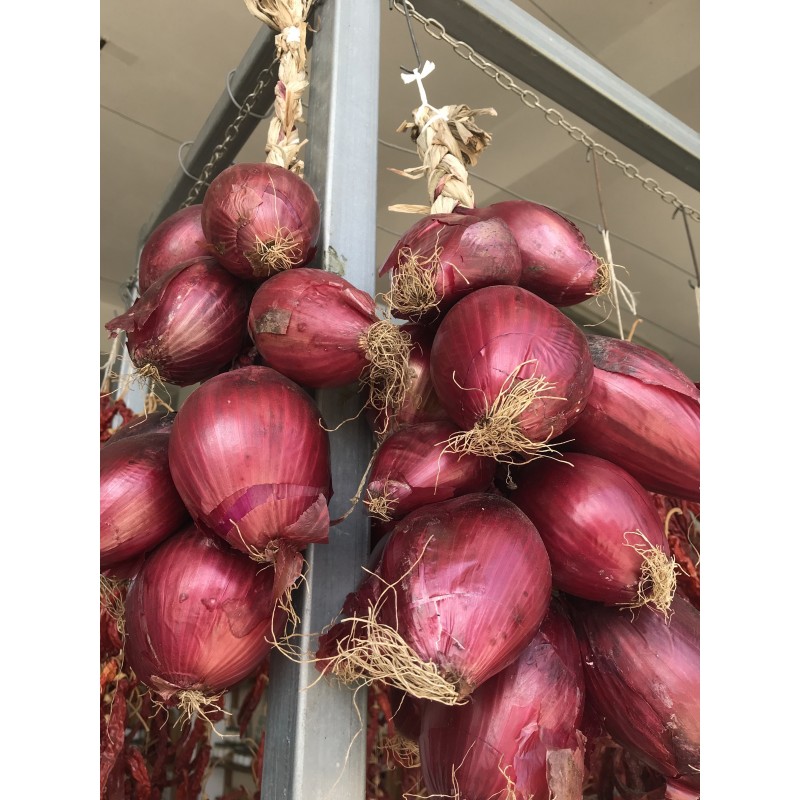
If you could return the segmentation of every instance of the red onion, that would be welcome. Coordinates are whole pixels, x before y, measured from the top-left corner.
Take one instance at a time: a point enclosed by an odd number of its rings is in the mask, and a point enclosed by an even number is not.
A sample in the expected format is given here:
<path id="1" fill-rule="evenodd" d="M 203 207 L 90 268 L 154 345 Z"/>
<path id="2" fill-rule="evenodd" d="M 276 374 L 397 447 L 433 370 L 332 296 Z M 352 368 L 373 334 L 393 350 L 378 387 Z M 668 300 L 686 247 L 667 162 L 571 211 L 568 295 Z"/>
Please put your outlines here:
<path id="1" fill-rule="evenodd" d="M 379 436 L 379 432 L 392 433 L 403 426 L 427 422 L 449 420 L 447 413 L 435 393 L 430 372 L 430 354 L 435 331 L 430 326 L 414 323 L 406 323 L 399 326 L 400 332 L 409 334 L 411 346 L 408 362 L 406 391 L 402 403 L 391 416 L 385 411 L 379 414 L 369 407 L 367 417 L 372 430 Z"/>
<path id="2" fill-rule="evenodd" d="M 568 433 L 574 441 L 569 448 L 604 458 L 621 466 L 649 490 L 695 501 L 699 500 L 700 403 L 698 389 L 688 377 L 666 359 L 645 347 L 609 337 L 591 335 L 587 337 L 595 369 L 593 385 L 584 410 Z"/>
<path id="3" fill-rule="evenodd" d="M 395 526 L 386 541 L 375 576 L 370 576 L 344 606 L 344 619 L 320 638 L 318 669 L 335 674 L 344 682 L 381 680 L 415 696 L 452 704 L 463 701 L 474 689 L 513 661 L 530 641 L 544 618 L 550 598 L 551 576 L 546 550 L 533 524 L 513 504 L 503 498 L 481 493 L 467 495 L 415 510 Z"/>
<path id="4" fill-rule="evenodd" d="M 669 623 L 656 610 L 645 607 L 633 613 L 584 601 L 572 600 L 575 629 L 581 644 L 588 699 L 601 717 L 604 726 L 615 740 L 668 778 L 682 776 L 696 780 L 700 766 L 699 645 L 699 613 L 681 594 L 675 594 Z"/>
<path id="5" fill-rule="evenodd" d="M 279 271 L 306 264 L 313 256 L 320 229 L 320 210 L 317 198 L 311 187 L 299 176 L 280 166 L 264 163 L 244 163 L 230 166 L 219 174 L 209 185 L 202 204 L 202 226 L 206 239 L 213 247 L 222 265 L 241 279 L 261 281 Z"/>
<path id="6" fill-rule="evenodd" d="M 190 518 L 173 482 L 168 465 L 168 448 L 170 436 L 157 432 L 136 436 L 131 436 L 118 441 L 111 440 L 100 449 L 100 569 L 104 570 L 135 558 L 149 550 L 183 526 Z"/>
<path id="7" fill-rule="evenodd" d="M 402 518 L 411 511 L 424 505 L 441 502 L 456 496 L 485 490 L 494 478 L 496 463 L 493 459 L 469 454 L 457 455 L 444 449 L 447 439 L 459 430 L 452 422 L 445 421 L 406 426 L 384 440 L 377 451 L 369 473 L 364 504 L 371 515 L 385 521 Z"/>
<path id="8" fill-rule="evenodd" d="M 451 439 L 450 449 L 513 461 L 516 453 L 530 459 L 550 452 L 549 441 L 571 425 L 581 411 L 591 388 L 593 369 L 586 339 L 576 325 L 557 309 L 532 293 L 518 287 L 494 286 L 476 291 L 463 299 L 447 314 L 435 336 L 431 356 L 431 373 L 437 395 L 453 420 L 467 432 Z"/>
<path id="9" fill-rule="evenodd" d="M 464 295 L 480 288 L 498 284 L 518 284 L 521 267 L 519 249 L 508 226 L 499 218 L 481 219 L 452 214 L 431 214 L 412 226 L 398 241 L 380 271 L 380 276 L 391 270 L 391 288 L 387 297 L 394 316 L 415 321 L 429 322 L 442 314 Z"/>
<path id="10" fill-rule="evenodd" d="M 250 335 L 267 364 L 303 386 L 317 388 L 342 386 L 359 379 L 370 387 L 370 405 L 379 411 L 391 412 L 402 405 L 408 380 L 408 358 L 411 347 L 410 337 L 389 321 L 378 319 L 375 299 L 336 274 L 309 268 L 298 268 L 278 275 L 261 285 L 253 298 L 248 319 Z"/>
<path id="11" fill-rule="evenodd" d="M 590 600 L 634 607 L 649 603 L 666 615 L 676 588 L 676 563 L 670 557 L 670 549 L 657 508 L 650 494 L 627 472 L 609 461 L 581 453 L 569 453 L 568 463 L 542 459 L 525 467 L 515 479 L 518 488 L 509 495 L 535 524 L 546 546 L 552 567 L 554 587 L 567 593 Z"/>
<path id="12" fill-rule="evenodd" d="M 131 359 L 143 377 L 152 377 L 180 386 L 187 386 L 210 377 L 229 364 L 239 353 L 246 335 L 246 321 L 251 292 L 248 286 L 233 277 L 212 259 L 203 258 L 177 266 L 154 282 L 128 311 L 106 323 L 105 328 L 113 332 L 119 329 L 127 331 L 127 346 Z"/>
<path id="13" fill-rule="evenodd" d="M 577 729 L 583 711 L 584 685 L 578 642 L 569 622 L 560 612 L 551 609 L 534 638 L 513 663 L 477 688 L 466 705 L 450 706 L 429 702 L 423 704 L 419 742 L 421 763 L 425 785 L 432 796 L 457 797 L 463 800 L 484 800 L 491 797 L 523 800 L 556 797 L 560 800 L 581 800 L 584 769 L 584 737 Z"/>
<path id="14" fill-rule="evenodd" d="M 519 285 L 557 306 L 571 306 L 608 291 L 608 269 L 587 246 L 584 235 L 571 221 L 548 207 L 527 200 L 508 200 L 477 209 L 458 209 L 459 213 L 474 215 L 480 218 L 500 218 L 508 225 L 518 245 L 521 256 L 521 273 Z"/>
<path id="15" fill-rule="evenodd" d="M 126 629 L 125 658 L 138 678 L 169 705 L 178 705 L 188 712 L 213 704 L 223 692 L 250 674 L 264 661 L 274 641 L 282 635 L 288 615 L 277 603 L 282 595 L 276 589 L 277 583 L 293 583 L 300 573 L 280 577 L 272 570 L 265 570 L 215 537 L 205 536 L 191 524 L 153 551 L 128 590 L 125 606 Z"/>
<path id="16" fill-rule="evenodd" d="M 332 495 L 328 438 L 318 411 L 308 394 L 287 378 L 269 367 L 249 366 L 215 376 L 196 389 L 179 409 L 170 439 L 169 464 L 175 485 L 196 523 L 217 534 L 235 548 L 259 560 L 272 561 L 293 557 L 309 543 L 327 541 L 329 525 L 327 502 Z"/>
<path id="17" fill-rule="evenodd" d="M 159 277 L 180 264 L 200 257 L 212 255 L 212 250 L 205 239 L 201 224 L 201 205 L 192 205 L 175 212 L 156 227 L 148 238 L 140 253 L 138 276 L 139 294 L 144 294 L 147 290 Z"/>

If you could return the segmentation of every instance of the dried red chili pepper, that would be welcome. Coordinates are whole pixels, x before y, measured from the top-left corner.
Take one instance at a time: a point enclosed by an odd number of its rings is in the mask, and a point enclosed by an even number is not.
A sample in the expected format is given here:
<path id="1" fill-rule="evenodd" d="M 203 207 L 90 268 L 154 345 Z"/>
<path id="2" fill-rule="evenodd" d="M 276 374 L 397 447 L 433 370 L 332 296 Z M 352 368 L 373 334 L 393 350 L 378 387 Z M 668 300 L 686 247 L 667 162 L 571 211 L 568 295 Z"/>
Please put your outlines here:
<path id="1" fill-rule="evenodd" d="M 100 766 L 100 788 L 101 798 L 105 794 L 110 775 L 124 749 L 125 735 L 125 721 L 127 708 L 126 697 L 128 682 L 126 678 L 122 678 L 118 683 L 111 704 L 110 712 L 105 727 L 105 735 L 101 739 Z"/>

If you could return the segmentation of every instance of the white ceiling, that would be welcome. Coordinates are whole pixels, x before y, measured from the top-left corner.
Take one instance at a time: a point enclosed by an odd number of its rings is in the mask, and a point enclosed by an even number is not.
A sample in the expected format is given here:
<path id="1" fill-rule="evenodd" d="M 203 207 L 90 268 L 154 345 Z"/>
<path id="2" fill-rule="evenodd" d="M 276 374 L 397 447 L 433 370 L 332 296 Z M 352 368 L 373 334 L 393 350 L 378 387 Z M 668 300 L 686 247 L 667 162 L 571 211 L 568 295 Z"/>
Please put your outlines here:
<path id="1" fill-rule="evenodd" d="M 134 271 L 139 231 L 165 193 L 178 168 L 177 147 L 196 135 L 225 86 L 226 78 L 263 24 L 250 16 L 243 3 L 227 0 L 141 0 L 134 6 L 114 0 L 101 0 L 101 35 L 108 41 L 101 53 L 101 325 L 123 307 L 119 289 Z M 479 206 L 520 195 L 563 212 L 577 223 L 595 252 L 604 253 L 598 226 L 601 218 L 592 166 L 583 147 L 453 52 L 414 26 L 421 55 L 437 65 L 424 84 L 433 105 L 464 103 L 473 107 L 494 106 L 499 116 L 477 118 L 494 137 L 472 174 L 471 183 Z M 699 0 L 608 0 L 600 4 L 576 0 L 514 0 L 526 11 L 691 127 L 699 132 L 700 82 Z M 674 208 L 611 165 L 600 162 L 601 184 L 615 262 L 628 270 L 618 274 L 636 295 L 640 322 L 633 339 L 665 353 L 694 380 L 699 380 L 699 330 L 695 294 L 689 283 L 695 273 L 682 217 L 673 217 Z M 424 181 L 411 182 L 388 171 L 418 164 L 411 140 L 395 131 L 420 101 L 416 88 L 400 81 L 400 65 L 413 65 L 413 51 L 403 16 L 389 10 L 389 0 L 371 0 L 385 7 L 381 29 L 382 64 L 379 112 L 379 170 L 376 268 L 380 266 L 400 234 L 418 218 L 387 211 L 392 203 L 426 203 Z M 697 210 L 700 194 L 580 120 L 574 113 L 565 111 L 565 117 Z M 262 161 L 266 122 L 260 124 L 235 161 Z M 574 309 L 584 322 L 602 320 L 609 314 L 592 301 Z M 695 251 L 699 254 L 699 223 L 689 221 Z M 627 333 L 635 317 L 625 311 L 622 319 Z M 101 350 L 107 350 L 106 335 L 101 327 Z M 480 41 L 470 43 L 480 52 Z"/>

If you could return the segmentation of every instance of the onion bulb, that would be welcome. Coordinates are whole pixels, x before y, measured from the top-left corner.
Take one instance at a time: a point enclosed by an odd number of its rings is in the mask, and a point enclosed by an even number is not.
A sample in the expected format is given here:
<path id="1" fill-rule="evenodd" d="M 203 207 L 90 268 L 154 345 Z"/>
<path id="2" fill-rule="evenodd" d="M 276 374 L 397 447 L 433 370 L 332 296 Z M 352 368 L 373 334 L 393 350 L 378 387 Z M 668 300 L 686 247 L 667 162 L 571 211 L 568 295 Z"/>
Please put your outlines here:
<path id="1" fill-rule="evenodd" d="M 143 246 L 139 260 L 138 279 L 139 295 L 144 294 L 147 290 L 159 277 L 180 264 L 200 257 L 213 255 L 213 251 L 206 241 L 202 230 L 200 205 L 193 205 L 179 210 L 168 217 L 155 228 Z"/>
<path id="2" fill-rule="evenodd" d="M 459 430 L 452 422 L 444 421 L 405 426 L 385 439 L 376 451 L 368 476 L 364 504 L 369 514 L 385 521 L 401 518 L 418 507 L 451 499 L 456 496 L 485 490 L 494 478 L 496 463 L 493 459 L 469 454 L 458 455 L 445 450 L 447 439 Z"/>
<path id="3" fill-rule="evenodd" d="M 379 320 L 375 300 L 336 274 L 310 268 L 298 268 L 278 275 L 262 284 L 255 293 L 248 316 L 248 329 L 259 352 L 267 364 L 303 386 L 314 388 L 343 386 L 358 380 L 369 388 L 368 405 L 388 419 L 402 405 L 409 380 L 408 362 L 411 345 L 410 336 L 388 320 Z"/>
<path id="4" fill-rule="evenodd" d="M 215 533 L 235 548 L 257 560 L 272 562 L 291 559 L 309 543 L 327 541 L 329 526 L 327 502 L 332 495 L 328 438 L 317 408 L 307 393 L 287 378 L 269 367 L 247 366 L 215 376 L 199 386 L 181 406 L 175 420 L 169 446 L 169 466 L 176 487 L 194 520 L 204 529 Z"/>
<path id="5" fill-rule="evenodd" d="M 320 637 L 317 668 L 340 678 L 344 683 L 382 681 L 416 697 L 451 704 L 463 702 L 477 687 L 515 660 L 539 629 L 550 601 L 551 573 L 546 551 L 535 527 L 515 505 L 503 498 L 479 492 L 417 509 L 395 525 L 385 541 L 377 568 L 347 600 L 343 609 L 344 619 Z"/>
<path id="6" fill-rule="evenodd" d="M 473 292 L 454 306 L 445 317 L 435 335 L 431 357 L 431 373 L 436 393 L 449 415 L 465 432 L 450 439 L 450 448 L 457 452 L 491 456 L 501 461 L 528 460 L 552 452 L 549 442 L 569 427 L 582 411 L 592 385 L 593 368 L 586 339 L 577 326 L 555 307 L 521 287 L 493 286 Z"/>
<path id="7" fill-rule="evenodd" d="M 669 622 L 654 609 L 644 607 L 632 613 L 594 603 L 571 600 L 573 623 L 581 645 L 588 700 L 601 718 L 605 728 L 616 741 L 668 778 L 683 776 L 683 782 L 697 780 L 700 767 L 699 640 L 700 613 L 680 594 L 675 595 Z"/>
<path id="8" fill-rule="evenodd" d="M 212 706 L 226 690 L 252 673 L 265 659 L 275 641 L 282 635 L 288 615 L 279 603 L 282 593 L 275 587 L 290 585 L 299 577 L 299 570 L 291 574 L 281 574 L 263 568 L 215 537 L 205 535 L 193 524 L 166 541 L 150 554 L 129 588 L 125 603 L 126 635 L 124 656 L 138 678 L 168 705 L 178 705 L 186 714 Z"/>
<path id="9" fill-rule="evenodd" d="M 179 265 L 157 279 L 139 299 L 123 314 L 109 321 L 105 326 L 115 336 L 119 328 L 127 332 L 126 347 L 140 376 L 168 382 L 178 386 L 188 386 L 211 377 L 230 364 L 240 351 L 246 335 L 246 322 L 251 293 L 249 286 L 232 276 L 211 258 L 202 258 Z"/>
<path id="10" fill-rule="evenodd" d="M 450 706 L 429 702 L 423 704 L 419 739 L 420 757 L 425 786 L 433 796 L 458 797 L 464 800 L 483 800 L 492 797 L 520 800 L 558 798 L 562 800 L 580 800 L 584 767 L 584 737 L 578 729 L 584 706 L 584 684 L 579 646 L 570 622 L 553 606 L 532 640 L 513 663 L 477 688 L 466 705 Z"/>
<path id="11" fill-rule="evenodd" d="M 695 501 L 700 499 L 700 409 L 699 390 L 687 376 L 669 361 L 646 347 L 606 336 L 589 335 L 587 338 L 594 366 L 593 386 L 582 413 L 570 430 L 571 448 L 609 460 L 623 468 L 650 491 Z"/>
<path id="12" fill-rule="evenodd" d="M 608 268 L 589 248 L 581 231 L 569 220 L 551 208 L 526 200 L 508 200 L 477 209 L 458 209 L 459 213 L 477 216 L 482 219 L 499 217 L 508 225 L 519 247 L 521 258 L 520 286 L 536 294 L 555 306 L 571 306 L 608 291 Z"/>
<path id="13" fill-rule="evenodd" d="M 480 288 L 498 284 L 518 284 L 521 266 L 519 250 L 513 235 L 506 224 L 499 218 L 481 219 L 452 214 L 431 214 L 417 222 L 399 239 L 380 271 L 380 276 L 391 271 L 391 287 L 387 297 L 393 316 L 418 322 L 430 322 L 442 315 L 457 301 L 466 294 Z"/>
<path id="14" fill-rule="evenodd" d="M 244 163 L 233 165 L 222 171 L 210 184 L 203 200 L 201 220 L 204 234 L 222 265 L 240 279 L 259 282 L 280 271 L 306 264 L 313 256 L 320 229 L 320 207 L 314 191 L 301 177 L 278 165 L 263 163 Z"/>
<path id="15" fill-rule="evenodd" d="M 169 433 L 152 432 L 118 439 L 112 438 L 100 449 L 100 570 L 117 567 L 140 556 L 177 531 L 189 521 L 189 514 L 175 487 L 168 464 Z"/>
<path id="16" fill-rule="evenodd" d="M 546 546 L 552 566 L 554 587 L 578 597 L 605 603 L 625 605 L 634 608 L 648 603 L 667 615 L 676 587 L 677 564 L 670 556 L 670 549 L 657 508 L 650 494 L 627 472 L 609 461 L 581 453 L 570 453 L 567 462 L 541 459 L 524 467 L 514 479 L 517 488 L 508 494 L 535 524 Z"/>

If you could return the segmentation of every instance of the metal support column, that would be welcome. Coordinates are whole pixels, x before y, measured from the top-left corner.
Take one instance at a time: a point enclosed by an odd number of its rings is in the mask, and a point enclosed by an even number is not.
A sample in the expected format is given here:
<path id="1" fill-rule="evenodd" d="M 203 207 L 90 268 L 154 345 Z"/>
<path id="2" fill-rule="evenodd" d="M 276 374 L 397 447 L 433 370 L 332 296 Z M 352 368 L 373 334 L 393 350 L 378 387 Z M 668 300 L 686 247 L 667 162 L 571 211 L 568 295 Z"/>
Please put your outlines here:
<path id="1" fill-rule="evenodd" d="M 437 19 L 451 36 L 471 45 L 484 57 L 511 74 L 695 189 L 700 189 L 700 141 L 696 132 L 552 31 L 510 0 L 412 0 L 419 14 Z"/>
<path id="2" fill-rule="evenodd" d="M 327 0 L 316 4 L 312 24 L 316 36 L 311 54 L 306 178 L 318 194 L 323 214 L 317 266 L 338 273 L 362 290 L 375 294 L 375 263 L 379 49 L 379 27 L 382 4 L 373 0 Z M 316 682 L 320 675 L 312 663 L 297 664 L 274 652 L 267 698 L 267 725 L 262 790 L 263 800 L 357 800 L 365 796 L 366 754 L 366 689 L 355 693 L 326 679 Z M 361 579 L 368 552 L 369 521 L 360 508 L 330 532 L 329 544 L 310 546 L 304 554 L 308 563 L 307 583 L 297 592 L 296 607 L 301 619 L 301 649 L 315 652 L 318 632 L 336 617 L 346 596 Z M 331 517 L 337 517 L 347 510 L 371 455 L 372 436 L 362 418 L 331 434 L 332 473 L 335 496 L 331 504 Z M 354 386 L 316 393 L 321 413 L 330 427 L 358 413 L 361 403 Z"/>

